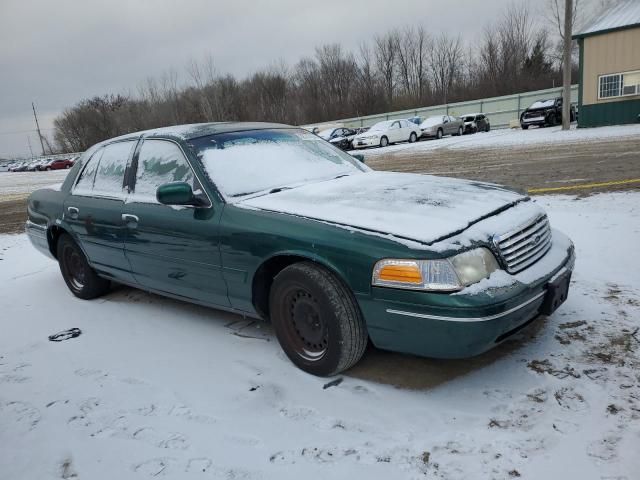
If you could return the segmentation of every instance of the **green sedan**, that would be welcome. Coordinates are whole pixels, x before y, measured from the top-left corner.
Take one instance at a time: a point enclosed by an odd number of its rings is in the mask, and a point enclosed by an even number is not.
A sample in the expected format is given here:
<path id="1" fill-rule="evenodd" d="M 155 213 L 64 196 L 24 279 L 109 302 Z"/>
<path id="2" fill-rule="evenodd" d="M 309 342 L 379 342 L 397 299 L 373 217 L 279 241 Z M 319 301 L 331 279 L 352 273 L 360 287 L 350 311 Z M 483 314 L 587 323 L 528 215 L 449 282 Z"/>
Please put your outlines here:
<path id="1" fill-rule="evenodd" d="M 178 299 L 271 321 L 282 348 L 294 364 L 313 375 L 330 376 L 354 366 L 362 356 L 369 340 L 378 348 L 430 357 L 461 358 L 483 353 L 534 321 L 541 314 L 549 315 L 566 299 L 574 263 L 574 245 L 565 235 L 551 228 L 545 212 L 530 198 L 498 185 L 423 175 L 372 171 L 360 159 L 345 153 L 307 131 L 285 125 L 257 123 L 212 123 L 171 127 L 130 134 L 95 145 L 78 159 L 63 184 L 35 191 L 29 198 L 26 230 L 34 246 L 59 262 L 61 273 L 71 293 L 82 299 L 92 299 L 109 292 L 112 281 Z"/>

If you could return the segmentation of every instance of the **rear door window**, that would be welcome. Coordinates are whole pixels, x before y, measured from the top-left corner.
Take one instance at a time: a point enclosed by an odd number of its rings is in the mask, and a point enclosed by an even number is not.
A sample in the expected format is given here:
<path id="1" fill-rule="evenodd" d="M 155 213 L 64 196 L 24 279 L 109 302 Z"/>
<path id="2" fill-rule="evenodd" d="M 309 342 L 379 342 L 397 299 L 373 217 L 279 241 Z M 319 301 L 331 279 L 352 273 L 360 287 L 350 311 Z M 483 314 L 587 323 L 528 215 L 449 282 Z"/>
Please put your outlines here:
<path id="1" fill-rule="evenodd" d="M 96 172 L 93 190 L 94 195 L 115 196 L 121 196 L 123 193 L 123 185 L 124 175 L 129 157 L 134 146 L 135 142 L 128 141 L 111 144 L 105 147 Z"/>

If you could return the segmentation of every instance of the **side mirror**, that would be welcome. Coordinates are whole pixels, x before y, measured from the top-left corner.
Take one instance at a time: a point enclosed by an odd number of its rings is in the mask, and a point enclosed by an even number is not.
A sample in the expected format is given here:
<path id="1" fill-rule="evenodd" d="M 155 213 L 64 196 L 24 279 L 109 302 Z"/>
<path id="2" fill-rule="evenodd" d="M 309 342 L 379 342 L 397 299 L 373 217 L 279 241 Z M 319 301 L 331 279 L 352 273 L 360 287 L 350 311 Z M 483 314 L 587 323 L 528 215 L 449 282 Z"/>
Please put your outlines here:
<path id="1" fill-rule="evenodd" d="M 362 163 L 365 163 L 365 158 L 363 154 L 353 154 L 352 156 L 356 159 Z"/>
<path id="2" fill-rule="evenodd" d="M 190 205 L 197 206 L 202 205 L 200 201 L 194 194 L 191 186 L 185 182 L 173 182 L 164 184 L 159 187 L 156 192 L 156 197 L 159 203 L 166 205 Z"/>

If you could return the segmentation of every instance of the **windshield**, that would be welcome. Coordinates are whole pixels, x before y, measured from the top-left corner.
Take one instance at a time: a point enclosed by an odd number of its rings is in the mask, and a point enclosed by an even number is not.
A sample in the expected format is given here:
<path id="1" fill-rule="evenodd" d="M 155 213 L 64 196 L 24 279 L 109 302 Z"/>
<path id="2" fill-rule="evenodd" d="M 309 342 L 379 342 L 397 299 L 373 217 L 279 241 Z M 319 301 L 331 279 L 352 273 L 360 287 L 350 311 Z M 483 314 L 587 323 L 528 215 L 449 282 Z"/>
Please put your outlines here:
<path id="1" fill-rule="evenodd" d="M 355 174 L 369 171 L 368 167 L 315 135 L 300 129 L 271 129 L 227 133 L 198 138 L 190 142 L 210 179 L 227 199 L 264 192 L 277 188 L 290 187 L 309 182 L 330 179 L 337 176 Z"/>
<path id="2" fill-rule="evenodd" d="M 531 109 L 542 108 L 546 108 L 554 106 L 554 101 L 555 100 L 551 99 L 549 100 L 537 101 L 532 104 L 529 108 Z"/>
<path id="3" fill-rule="evenodd" d="M 430 117 L 425 120 L 421 125 L 421 127 L 425 127 L 434 126 L 440 124 L 443 120 L 441 116 L 438 116 L 434 117 Z"/>
<path id="4" fill-rule="evenodd" d="M 322 138 L 327 139 L 329 138 L 334 131 L 336 129 L 327 129 L 318 133 L 317 135 Z"/>
<path id="5" fill-rule="evenodd" d="M 372 131 L 376 131 L 387 130 L 393 122 L 394 121 L 384 121 L 376 124 L 372 126 L 369 130 L 370 132 Z"/>
<path id="6" fill-rule="evenodd" d="M 465 122 L 473 122 L 475 119 L 475 117 L 473 116 L 463 116 L 462 119 Z"/>

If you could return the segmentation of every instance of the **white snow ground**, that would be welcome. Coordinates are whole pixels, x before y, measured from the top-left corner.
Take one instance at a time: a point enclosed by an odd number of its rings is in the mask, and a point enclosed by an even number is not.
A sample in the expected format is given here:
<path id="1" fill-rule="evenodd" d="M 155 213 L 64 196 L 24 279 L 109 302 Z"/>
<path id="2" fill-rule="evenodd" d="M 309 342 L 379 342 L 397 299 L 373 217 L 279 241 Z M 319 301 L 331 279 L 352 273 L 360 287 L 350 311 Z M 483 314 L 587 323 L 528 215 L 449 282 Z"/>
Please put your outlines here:
<path id="1" fill-rule="evenodd" d="M 565 196 L 536 198 L 548 210 L 552 224 L 572 236 L 577 248 L 577 263 L 569 300 L 536 330 L 492 361 L 468 360 L 474 366 L 467 374 L 428 390 L 406 390 L 345 375 L 341 384 L 324 389 L 327 379 L 315 378 L 294 368 L 283 354 L 268 327 L 254 325 L 240 317 L 157 297 L 124 287 L 99 300 L 85 302 L 70 296 L 54 262 L 35 252 L 24 235 L 0 237 L 0 478 L 9 480 L 68 478 L 88 479 L 199 478 L 252 479 L 325 478 L 348 479 L 483 479 L 487 478 L 570 479 L 637 479 L 640 468 L 640 333 L 640 192 L 599 195 L 581 199 Z M 82 336 L 59 343 L 48 342 L 48 335 L 72 327 L 82 328 Z"/>
<path id="2" fill-rule="evenodd" d="M 578 129 L 574 124 L 570 131 L 562 131 L 560 126 L 545 128 L 532 127 L 527 130 L 515 129 L 503 129 L 469 135 L 457 136 L 447 136 L 440 140 L 424 140 L 412 144 L 402 143 L 382 148 L 375 148 L 351 151 L 352 154 L 361 153 L 368 157 L 372 158 L 378 155 L 401 153 L 405 155 L 437 149 L 468 150 L 474 151 L 484 148 L 505 148 L 523 146 L 534 146 L 544 148 L 545 145 L 554 144 L 566 144 L 596 141 L 600 142 L 613 141 L 626 138 L 640 138 L 640 124 Z"/>

